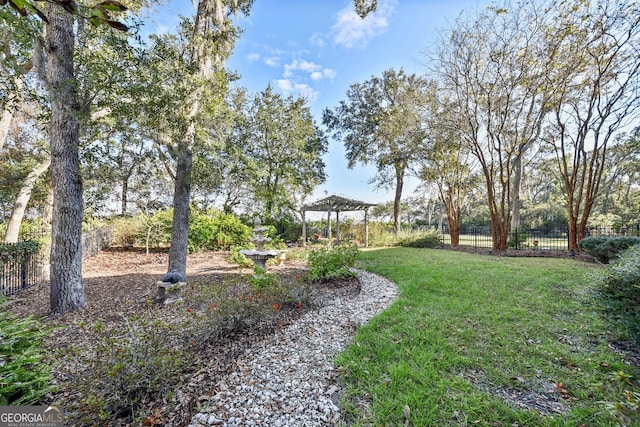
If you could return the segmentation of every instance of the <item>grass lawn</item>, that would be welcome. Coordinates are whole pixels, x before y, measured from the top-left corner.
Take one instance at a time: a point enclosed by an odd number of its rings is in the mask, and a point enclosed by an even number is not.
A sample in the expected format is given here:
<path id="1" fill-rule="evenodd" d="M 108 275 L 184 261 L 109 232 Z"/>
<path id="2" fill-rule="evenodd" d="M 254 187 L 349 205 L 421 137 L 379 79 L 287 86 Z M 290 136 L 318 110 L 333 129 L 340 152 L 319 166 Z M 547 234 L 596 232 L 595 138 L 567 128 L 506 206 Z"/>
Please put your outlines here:
<path id="1" fill-rule="evenodd" d="M 342 401 L 343 415 L 354 425 L 394 426 L 449 426 L 469 425 L 492 426 L 639 426 L 640 370 L 609 344 L 618 337 L 618 327 L 608 322 L 593 286 L 592 275 L 597 266 L 566 259 L 491 257 L 451 251 L 407 248 L 369 250 L 361 254 L 361 267 L 389 278 L 398 284 L 400 297 L 392 307 L 361 328 L 353 343 L 337 360 L 347 389 Z"/>

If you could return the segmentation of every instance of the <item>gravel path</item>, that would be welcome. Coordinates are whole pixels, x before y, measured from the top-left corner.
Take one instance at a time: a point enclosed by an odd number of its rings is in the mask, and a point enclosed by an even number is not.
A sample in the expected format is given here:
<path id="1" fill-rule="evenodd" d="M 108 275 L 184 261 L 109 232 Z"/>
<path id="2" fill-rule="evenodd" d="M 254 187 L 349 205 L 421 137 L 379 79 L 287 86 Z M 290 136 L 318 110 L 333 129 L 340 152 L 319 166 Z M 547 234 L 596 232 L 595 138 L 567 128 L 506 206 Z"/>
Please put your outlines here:
<path id="1" fill-rule="evenodd" d="M 244 355 L 238 360 L 237 368 L 216 385 L 213 396 L 202 404 L 202 412 L 195 415 L 191 420 L 190 427 L 212 426 L 251 426 L 290 427 L 334 426 L 339 423 L 340 415 L 337 404 L 341 391 L 333 364 L 335 357 L 351 343 L 356 330 L 376 314 L 389 307 L 397 296 L 397 288 L 392 282 L 371 273 L 358 271 L 362 291 L 358 295 L 338 297 L 323 302 L 320 308 L 306 314 L 291 325 L 245 351 Z"/>

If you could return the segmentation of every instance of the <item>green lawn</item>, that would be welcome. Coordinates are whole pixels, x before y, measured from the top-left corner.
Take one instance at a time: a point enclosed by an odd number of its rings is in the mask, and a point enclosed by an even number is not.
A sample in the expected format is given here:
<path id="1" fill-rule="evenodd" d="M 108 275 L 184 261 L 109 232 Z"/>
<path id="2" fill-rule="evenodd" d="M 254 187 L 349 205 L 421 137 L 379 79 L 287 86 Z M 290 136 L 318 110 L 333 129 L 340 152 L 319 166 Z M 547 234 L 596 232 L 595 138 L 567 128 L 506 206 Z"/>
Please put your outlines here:
<path id="1" fill-rule="evenodd" d="M 390 308 L 359 330 L 354 342 L 337 360 L 347 389 L 342 402 L 343 414 L 353 425 L 404 426 L 408 409 L 409 425 L 418 426 L 478 425 L 483 426 L 579 426 L 640 425 L 637 401 L 640 396 L 639 370 L 624 361 L 624 357 L 609 346 L 614 326 L 608 323 L 592 286 L 595 266 L 562 259 L 492 257 L 440 250 L 395 248 L 367 251 L 361 254 L 361 267 L 392 279 L 399 286 L 400 298 Z"/>

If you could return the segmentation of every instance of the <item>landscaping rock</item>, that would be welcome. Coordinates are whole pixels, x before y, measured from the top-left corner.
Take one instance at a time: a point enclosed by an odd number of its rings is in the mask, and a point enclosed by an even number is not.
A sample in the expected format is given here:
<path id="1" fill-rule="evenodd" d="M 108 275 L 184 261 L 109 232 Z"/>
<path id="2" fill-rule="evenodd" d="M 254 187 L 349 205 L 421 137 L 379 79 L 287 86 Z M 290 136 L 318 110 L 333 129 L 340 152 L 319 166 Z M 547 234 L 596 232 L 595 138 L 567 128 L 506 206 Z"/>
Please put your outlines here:
<path id="1" fill-rule="evenodd" d="M 340 295 L 332 299 L 323 301 L 325 305 L 307 313 L 287 327 L 246 349 L 242 356 L 238 358 L 235 369 L 219 382 L 215 389 L 206 393 L 212 397 L 201 404 L 207 413 L 198 413 L 191 420 L 190 427 L 201 425 L 207 419 L 206 425 L 242 426 L 249 425 L 278 426 L 288 427 L 336 425 L 340 419 L 339 409 L 335 403 L 342 391 L 333 364 L 335 357 L 351 343 L 356 329 L 376 314 L 390 306 L 397 296 L 397 288 L 392 282 L 368 272 L 358 272 L 362 290 L 356 295 Z M 223 424 L 208 423 L 212 419 Z"/>

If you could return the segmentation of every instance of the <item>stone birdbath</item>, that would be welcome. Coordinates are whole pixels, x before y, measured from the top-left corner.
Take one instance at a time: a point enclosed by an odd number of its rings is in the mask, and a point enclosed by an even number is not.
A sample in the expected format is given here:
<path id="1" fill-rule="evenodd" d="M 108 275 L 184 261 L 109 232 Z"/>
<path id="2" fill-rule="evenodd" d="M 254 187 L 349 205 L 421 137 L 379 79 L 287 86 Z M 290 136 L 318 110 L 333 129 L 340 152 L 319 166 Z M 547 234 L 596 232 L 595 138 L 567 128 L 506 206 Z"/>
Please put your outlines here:
<path id="1" fill-rule="evenodd" d="M 172 270 L 165 275 L 161 280 L 156 283 L 158 291 L 157 299 L 165 304 L 169 304 L 182 301 L 180 294 L 180 292 L 186 284 L 184 276 L 176 270 Z"/>
<path id="2" fill-rule="evenodd" d="M 264 236 L 264 234 L 268 229 L 268 227 L 262 226 L 258 217 L 254 221 L 255 228 L 254 226 L 251 242 L 255 244 L 256 248 L 255 250 L 240 250 L 239 253 L 252 260 L 255 265 L 260 267 L 264 270 L 266 270 L 266 261 L 281 254 L 279 250 L 264 250 L 264 244 L 272 240 Z"/>

